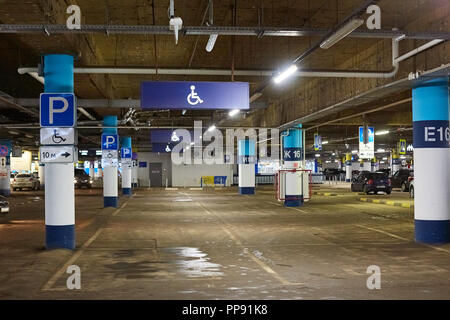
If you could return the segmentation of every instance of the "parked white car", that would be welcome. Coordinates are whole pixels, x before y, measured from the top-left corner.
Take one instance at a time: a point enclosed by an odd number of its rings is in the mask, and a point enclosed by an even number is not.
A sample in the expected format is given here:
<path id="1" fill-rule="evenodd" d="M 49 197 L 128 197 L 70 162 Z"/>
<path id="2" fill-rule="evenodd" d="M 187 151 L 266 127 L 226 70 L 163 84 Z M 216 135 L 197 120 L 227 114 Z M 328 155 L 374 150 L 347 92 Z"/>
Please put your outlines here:
<path id="1" fill-rule="evenodd" d="M 409 194 L 410 198 L 414 198 L 414 179 L 412 179 L 411 181 L 410 179 L 409 186 Z"/>
<path id="2" fill-rule="evenodd" d="M 12 183 L 11 182 L 11 186 L 14 191 L 17 190 L 21 190 L 27 188 L 31 190 L 39 190 L 40 188 L 40 183 L 38 178 L 33 174 L 27 173 L 29 174 L 19 174 L 15 176 Z"/>

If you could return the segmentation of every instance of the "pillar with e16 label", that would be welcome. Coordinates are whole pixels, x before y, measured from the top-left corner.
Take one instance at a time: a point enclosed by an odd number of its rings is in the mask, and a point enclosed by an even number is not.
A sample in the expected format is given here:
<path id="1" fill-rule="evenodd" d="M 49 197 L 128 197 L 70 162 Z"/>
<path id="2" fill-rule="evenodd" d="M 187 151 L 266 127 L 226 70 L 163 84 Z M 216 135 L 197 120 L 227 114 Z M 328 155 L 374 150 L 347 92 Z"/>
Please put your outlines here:
<path id="1" fill-rule="evenodd" d="M 346 158 L 345 163 L 346 178 L 346 182 L 351 182 L 352 178 L 352 156 L 350 153 L 346 153 L 345 158 Z"/>
<path id="2" fill-rule="evenodd" d="M 105 116 L 103 120 L 104 127 L 102 137 L 102 160 L 103 182 L 104 207 L 118 207 L 118 146 L 117 123 L 117 116 Z"/>
<path id="3" fill-rule="evenodd" d="M 426 81 L 417 85 L 412 92 L 413 120 L 414 160 L 414 171 L 415 241 L 420 242 L 437 244 L 450 242 L 450 134 L 449 122 L 450 118 L 449 89 L 449 79 L 445 77 Z"/>
<path id="4" fill-rule="evenodd" d="M 285 173 L 285 196 L 284 205 L 290 207 L 300 206 L 304 203 L 302 176 L 300 172 L 296 171 L 297 169 L 301 169 L 301 165 L 303 156 L 302 143 L 302 136 L 301 123 L 296 127 L 291 128 L 285 132 L 283 134 L 283 170 L 287 170 Z"/>
<path id="5" fill-rule="evenodd" d="M 255 194 L 255 167 L 256 159 L 255 140 L 238 140 L 238 154 L 239 186 L 239 194 Z"/>
<path id="6" fill-rule="evenodd" d="M 75 232 L 75 210 L 74 187 L 74 163 L 46 163 L 44 167 L 45 185 L 45 214 L 46 236 L 46 249 L 53 249 L 62 248 L 71 249 L 75 249 L 76 245 Z M 50 54 L 44 56 L 44 77 L 45 81 L 44 88 L 45 93 L 74 93 L 73 56 L 62 54 Z"/>
<path id="7" fill-rule="evenodd" d="M 122 194 L 124 195 L 131 196 L 132 192 L 131 193 L 132 175 L 132 156 L 131 137 L 122 137 L 121 149 L 122 171 Z"/>

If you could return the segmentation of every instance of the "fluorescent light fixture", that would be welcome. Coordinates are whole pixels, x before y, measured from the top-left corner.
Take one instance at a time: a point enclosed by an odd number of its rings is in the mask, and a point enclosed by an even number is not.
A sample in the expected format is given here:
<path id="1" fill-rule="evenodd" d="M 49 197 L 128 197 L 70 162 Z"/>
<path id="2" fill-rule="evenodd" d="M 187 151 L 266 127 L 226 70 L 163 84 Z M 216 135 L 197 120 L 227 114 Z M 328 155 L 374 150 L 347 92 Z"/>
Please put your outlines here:
<path id="1" fill-rule="evenodd" d="M 235 109 L 233 110 L 232 110 L 229 112 L 229 116 L 232 117 L 238 114 L 240 111 L 239 109 Z"/>
<path id="2" fill-rule="evenodd" d="M 190 145 L 194 145 L 195 143 L 196 142 L 191 142 Z"/>
<path id="3" fill-rule="evenodd" d="M 351 153 L 353 154 L 357 154 L 358 152 L 358 150 L 352 150 Z"/>
<path id="4" fill-rule="evenodd" d="M 13 130 L 7 132 L 13 135 L 19 135 L 19 132 L 15 131 L 11 131 Z"/>
<path id="5" fill-rule="evenodd" d="M 378 148 L 376 152 L 378 153 L 382 153 L 386 152 L 386 150 L 382 148 L 379 148 L 379 150 Z"/>
<path id="6" fill-rule="evenodd" d="M 322 141 L 322 145 L 328 144 L 330 142 L 328 141 Z"/>
<path id="7" fill-rule="evenodd" d="M 206 46 L 206 50 L 207 52 L 211 52 L 213 49 L 218 36 L 218 34 L 211 34 L 208 41 Z"/>
<path id="8" fill-rule="evenodd" d="M 320 154 L 315 154 L 315 157 L 320 157 Z"/>
<path id="9" fill-rule="evenodd" d="M 215 125 L 211 125 L 208 129 L 209 132 L 211 132 L 215 130 L 216 128 L 216 126 Z"/>
<path id="10" fill-rule="evenodd" d="M 330 37 L 321 43 L 320 46 L 323 49 L 328 49 L 341 40 L 351 33 L 364 23 L 363 19 L 356 18 L 358 19 L 352 19 L 347 23 L 330 36 Z"/>
<path id="11" fill-rule="evenodd" d="M 388 130 L 381 130 L 383 131 L 379 131 L 375 132 L 375 135 L 384 135 L 389 134 L 390 131 Z"/>
<path id="12" fill-rule="evenodd" d="M 186 150 L 189 150 L 190 148 L 190 146 L 188 146 L 187 145 Z"/>
<path id="13" fill-rule="evenodd" d="M 384 164 L 386 162 L 384 161 L 380 161 L 380 164 Z"/>
<path id="14" fill-rule="evenodd" d="M 388 158 L 387 157 L 383 157 L 382 160 L 387 160 Z"/>
<path id="15" fill-rule="evenodd" d="M 102 150 L 96 150 L 96 155 L 102 155 Z"/>
<path id="16" fill-rule="evenodd" d="M 331 163 L 331 161 L 330 160 L 326 160 L 326 163 Z"/>
<path id="17" fill-rule="evenodd" d="M 274 78 L 274 82 L 278 84 L 279 83 L 283 81 L 290 76 L 296 72 L 298 68 L 295 64 L 291 65 L 291 66 L 280 73 Z"/>
<path id="18" fill-rule="evenodd" d="M 81 150 L 81 155 L 85 155 L 84 156 L 88 155 L 88 150 Z"/>
<path id="19" fill-rule="evenodd" d="M 401 157 L 400 155 L 400 159 L 406 159 L 406 156 L 402 155 Z"/>
<path id="20" fill-rule="evenodd" d="M 333 156 L 337 155 L 333 152 L 332 155 Z"/>

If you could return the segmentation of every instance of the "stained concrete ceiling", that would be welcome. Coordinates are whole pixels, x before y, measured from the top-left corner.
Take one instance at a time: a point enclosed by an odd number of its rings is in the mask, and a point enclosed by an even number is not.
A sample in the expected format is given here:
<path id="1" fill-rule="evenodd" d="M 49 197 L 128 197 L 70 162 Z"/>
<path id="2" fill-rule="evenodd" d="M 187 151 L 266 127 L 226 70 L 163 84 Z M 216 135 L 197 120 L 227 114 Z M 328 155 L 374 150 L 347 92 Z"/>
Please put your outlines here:
<path id="1" fill-rule="evenodd" d="M 48 53 L 71 53 L 77 56 L 76 67 L 106 66 L 111 67 L 236 69 L 241 70 L 277 70 L 314 44 L 320 38 L 312 36 L 299 37 L 247 36 L 219 36 L 213 51 L 209 53 L 204 49 L 209 36 L 181 35 L 177 46 L 172 35 L 97 34 L 46 34 L 43 30 L 42 34 L 0 34 L 0 91 L 16 98 L 36 98 L 43 89 L 41 84 L 28 75 L 18 75 L 17 67 L 36 67 L 42 55 Z M 123 1 L 119 0 L 80 0 L 76 1 L 36 0 L 18 1 L 0 0 L 0 24 L 32 24 L 43 25 L 64 24 L 67 18 L 66 7 L 72 3 L 81 7 L 83 25 L 168 25 L 167 11 L 170 1 L 154 0 Z M 283 86 L 269 86 L 247 114 L 233 121 L 224 121 L 224 125 L 235 125 L 276 127 L 355 95 L 395 80 L 355 80 L 351 82 L 341 79 L 296 78 Z M 214 5 L 214 26 L 305 28 L 330 30 L 365 1 L 359 0 L 299 0 L 295 1 L 255 0 L 245 1 L 241 0 L 221 1 L 215 0 Z M 75 74 L 75 93 L 81 99 L 138 99 L 140 95 L 140 82 L 146 80 L 171 80 L 248 81 L 252 92 L 267 78 L 251 76 L 210 76 Z M 301 63 L 301 69 L 351 69 L 379 71 L 390 69 L 390 39 L 347 38 L 328 50 L 318 50 Z M 450 32 L 449 22 L 450 6 L 447 0 L 382 0 L 376 2 L 382 8 L 382 30 L 396 29 L 413 32 Z M 183 115 L 181 111 L 140 112 L 137 119 L 140 123 L 167 126 L 192 125 L 192 119 L 202 119 L 205 124 L 216 123 L 227 116 L 223 111 L 189 111 Z M 377 127 L 397 129 L 411 127 L 411 103 L 405 103 L 388 111 L 369 114 L 364 119 Z M 418 69 L 426 70 L 449 62 L 449 47 L 446 42 L 438 48 L 411 60 L 401 67 L 397 80 Z M 182 17 L 184 26 L 206 25 L 208 0 L 175 1 L 175 15 Z M 304 124 L 309 126 L 399 100 L 410 94 L 410 90 L 398 90 L 366 104 L 361 104 L 340 112 Z M 320 127 L 319 131 L 326 140 L 352 138 L 363 119 L 359 117 Z M 0 123 L 28 123 L 37 121 L 3 103 L 0 112 Z M 127 112 L 127 108 L 89 108 L 88 111 L 99 121 L 104 115 L 115 114 L 120 118 Z M 131 134 L 140 143 L 149 145 L 148 130 L 124 130 L 122 134 Z M 406 40 L 400 42 L 400 52 L 406 52 L 422 44 L 424 40 Z M 81 140 L 88 145 L 98 140 L 99 130 L 87 129 L 82 133 L 92 140 Z M 23 135 L 21 143 L 35 146 L 34 140 Z M 385 144 L 389 144 L 397 139 L 397 135 L 386 138 Z M 410 131 L 401 131 L 398 135 L 410 137 Z M 11 137 L 5 128 L 0 133 L 5 137 Z M 21 129 L 36 135 L 37 130 Z M 81 114 L 79 121 L 89 120 Z M 311 133 L 307 137 L 309 146 L 312 137 Z M 302 98 L 302 89 L 309 91 Z"/>

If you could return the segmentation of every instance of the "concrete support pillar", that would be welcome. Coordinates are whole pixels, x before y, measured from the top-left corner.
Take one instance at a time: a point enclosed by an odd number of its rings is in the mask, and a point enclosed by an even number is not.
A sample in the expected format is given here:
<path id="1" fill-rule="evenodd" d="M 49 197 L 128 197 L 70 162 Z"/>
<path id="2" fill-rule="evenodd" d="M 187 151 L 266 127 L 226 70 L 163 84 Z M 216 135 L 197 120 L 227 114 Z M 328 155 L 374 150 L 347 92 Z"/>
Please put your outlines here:
<path id="1" fill-rule="evenodd" d="M 238 153 L 239 173 L 239 194 L 254 194 L 255 184 L 255 169 L 256 155 L 255 140 L 238 140 Z"/>
<path id="2" fill-rule="evenodd" d="M 109 159 L 102 159 L 103 182 L 104 207 L 118 207 L 118 183 L 117 152 L 116 148 L 116 158 L 112 161 Z M 117 125 L 117 116 L 104 116 L 103 123 L 105 127 L 103 130 L 103 135 L 117 135 L 117 128 L 115 128 Z M 105 150 L 102 151 L 105 152 Z"/>
<path id="3" fill-rule="evenodd" d="M 283 133 L 283 151 L 282 149 L 284 163 L 283 168 L 284 170 L 297 169 L 301 169 L 301 162 L 303 157 L 302 142 L 302 135 L 301 124 L 300 126 L 291 128 Z M 287 171 L 285 174 L 285 198 L 284 205 L 291 207 L 301 206 L 304 201 L 302 186 L 302 179 L 301 172 L 292 171 L 294 172 Z"/>
<path id="4" fill-rule="evenodd" d="M 416 242 L 431 243 L 450 243 L 450 198 L 449 194 L 450 182 L 450 132 L 449 123 L 450 116 L 449 93 L 449 79 L 445 77 L 424 82 L 414 88 L 412 94 L 413 116 L 414 164 L 414 176 L 415 236 Z"/>
<path id="5" fill-rule="evenodd" d="M 346 182 L 351 182 L 352 178 L 352 156 L 350 153 L 346 153 L 345 160 L 345 164 L 346 178 Z"/>
<path id="6" fill-rule="evenodd" d="M 124 195 L 131 196 L 132 192 L 131 193 L 132 171 L 132 154 L 131 137 L 122 137 L 122 147 L 121 151 L 122 163 L 122 194 Z"/>
<path id="7" fill-rule="evenodd" d="M 46 163 L 45 168 L 45 213 L 46 237 L 46 249 L 64 248 L 69 249 L 75 249 L 76 244 L 75 233 L 75 223 L 74 174 L 74 163 Z M 73 56 L 61 54 L 50 54 L 44 56 L 44 76 L 45 82 L 44 89 L 45 93 L 74 93 Z"/>
<path id="8" fill-rule="evenodd" d="M 378 162 L 375 156 L 371 161 L 371 170 L 369 171 L 374 172 L 378 171 Z"/>
<path id="9" fill-rule="evenodd" d="M 372 167 L 371 162 L 370 160 L 364 160 L 363 163 L 363 170 L 366 171 L 371 171 Z"/>
<path id="10" fill-rule="evenodd" d="M 132 175 L 132 188 L 137 188 L 138 186 L 138 164 L 137 160 L 133 160 Z"/>
<path id="11" fill-rule="evenodd" d="M 395 174 L 399 169 L 400 171 L 400 161 L 398 152 L 396 149 L 392 149 L 391 154 L 391 164 L 392 162 L 391 171 L 391 175 Z"/>
<path id="12" fill-rule="evenodd" d="M 39 164 L 38 173 L 40 181 L 40 187 L 41 189 L 45 189 L 45 164 Z"/>
<path id="13" fill-rule="evenodd" d="M 0 195 L 8 197 L 10 196 L 10 178 L 11 172 L 10 165 L 11 143 L 9 140 L 0 141 Z"/>

